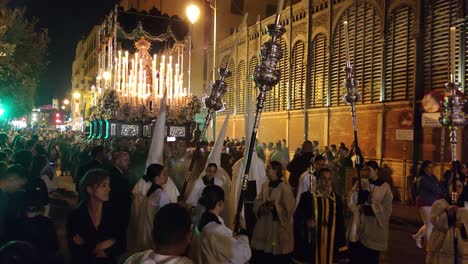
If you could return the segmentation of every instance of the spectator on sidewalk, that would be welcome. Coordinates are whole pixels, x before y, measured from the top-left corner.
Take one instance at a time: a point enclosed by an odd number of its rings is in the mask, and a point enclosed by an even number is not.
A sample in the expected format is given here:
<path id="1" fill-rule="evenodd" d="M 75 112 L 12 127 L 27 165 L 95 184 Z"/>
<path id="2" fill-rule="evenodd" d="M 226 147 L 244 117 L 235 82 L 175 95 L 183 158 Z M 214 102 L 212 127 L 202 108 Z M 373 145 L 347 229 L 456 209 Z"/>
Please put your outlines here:
<path id="1" fill-rule="evenodd" d="M 414 240 L 415 239 L 417 247 L 422 248 L 422 239 L 424 236 L 425 242 L 429 241 L 433 227 L 430 218 L 431 211 L 433 203 L 438 200 L 448 195 L 447 191 L 441 182 L 437 178 L 433 173 L 434 167 L 431 161 L 426 160 L 422 162 L 416 181 L 417 181 L 416 188 L 417 186 L 416 195 L 416 205 L 418 209 L 424 224 L 417 233 L 412 236 Z"/>
<path id="2" fill-rule="evenodd" d="M 12 227 L 11 236 L 8 240 L 13 240 L 24 241 L 29 243 L 38 249 L 38 252 L 45 263 L 57 263 L 58 260 L 57 255 L 59 247 L 56 230 L 53 222 L 50 218 L 45 216 L 45 208 L 41 201 L 42 192 L 33 190 L 26 193 L 25 210 L 25 218 Z"/>
<path id="3" fill-rule="evenodd" d="M 76 191 L 79 192 L 79 188 L 80 182 L 87 172 L 92 169 L 102 168 L 104 164 L 104 162 L 106 158 L 106 152 L 104 146 L 100 145 L 93 148 L 90 153 L 92 160 L 85 164 L 79 167 L 75 176 L 74 181 L 76 185 Z"/>
<path id="4" fill-rule="evenodd" d="M 287 167 L 287 170 L 290 172 L 289 181 L 290 186 L 293 188 L 294 195 L 296 195 L 300 176 L 309 168 L 310 162 L 313 156 L 313 146 L 311 141 L 306 140 L 303 144 L 301 151 L 301 155 L 297 156 L 291 161 Z"/>
<path id="5" fill-rule="evenodd" d="M 7 241 L 6 234 L 8 219 L 12 216 L 8 215 L 11 205 L 11 196 L 15 193 L 26 183 L 27 179 L 25 174 L 15 173 L 10 169 L 7 169 L 7 165 L 4 163 L 0 163 L 0 246 Z"/>
<path id="6" fill-rule="evenodd" d="M 94 263 L 98 264 L 113 264 L 117 263 L 117 258 L 125 251 L 126 245 L 125 234 L 116 220 L 117 215 L 109 203 L 110 186 L 110 182 L 108 173 L 101 169 L 94 169 L 87 172 L 80 184 L 80 189 L 82 200 L 79 206 L 70 213 L 67 219 L 67 237 L 68 243 L 71 253 L 72 264 Z"/>

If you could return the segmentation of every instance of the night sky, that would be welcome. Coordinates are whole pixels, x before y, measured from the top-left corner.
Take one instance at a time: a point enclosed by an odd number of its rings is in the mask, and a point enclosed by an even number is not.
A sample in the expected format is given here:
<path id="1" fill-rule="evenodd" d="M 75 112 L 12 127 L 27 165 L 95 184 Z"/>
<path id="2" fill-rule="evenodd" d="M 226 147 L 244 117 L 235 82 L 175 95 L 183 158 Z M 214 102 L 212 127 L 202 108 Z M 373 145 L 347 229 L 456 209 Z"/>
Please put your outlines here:
<path id="1" fill-rule="evenodd" d="M 71 79 L 72 65 L 75 55 L 76 46 L 79 40 L 87 36 L 93 25 L 99 24 L 104 17 L 113 9 L 118 0 L 11 0 L 10 5 L 16 7 L 22 7 L 26 8 L 28 17 L 35 17 L 39 19 L 39 28 L 48 28 L 49 36 L 49 41 L 47 61 L 49 63 L 46 71 L 42 77 L 36 94 L 36 105 L 51 104 L 53 97 L 64 98 L 66 92 L 70 90 L 71 86 Z"/>

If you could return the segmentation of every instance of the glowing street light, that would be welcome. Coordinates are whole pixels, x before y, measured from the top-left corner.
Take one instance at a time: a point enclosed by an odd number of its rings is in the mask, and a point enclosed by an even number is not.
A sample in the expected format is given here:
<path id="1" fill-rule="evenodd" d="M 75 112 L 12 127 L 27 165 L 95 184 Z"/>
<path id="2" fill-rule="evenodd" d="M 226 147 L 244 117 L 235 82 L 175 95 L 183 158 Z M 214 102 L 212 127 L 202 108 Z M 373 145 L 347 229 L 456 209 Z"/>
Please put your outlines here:
<path id="1" fill-rule="evenodd" d="M 188 6 L 187 5 L 186 12 L 187 17 L 191 24 L 190 23 L 189 36 L 189 51 L 188 80 L 188 95 L 192 94 L 191 93 L 191 63 L 192 43 L 192 37 L 193 25 L 198 19 L 200 15 L 200 10 L 197 5 L 192 4 Z"/>
<path id="2" fill-rule="evenodd" d="M 81 94 L 78 92 L 74 92 L 73 94 L 73 98 L 77 100 L 81 98 Z"/>
<path id="3" fill-rule="evenodd" d="M 186 12 L 187 17 L 191 23 L 192 24 L 194 24 L 198 19 L 200 14 L 200 10 L 197 5 L 192 4 L 188 6 L 187 5 Z"/>
<path id="4" fill-rule="evenodd" d="M 62 102 L 66 105 L 67 105 L 71 102 L 67 99 L 66 99 Z"/>

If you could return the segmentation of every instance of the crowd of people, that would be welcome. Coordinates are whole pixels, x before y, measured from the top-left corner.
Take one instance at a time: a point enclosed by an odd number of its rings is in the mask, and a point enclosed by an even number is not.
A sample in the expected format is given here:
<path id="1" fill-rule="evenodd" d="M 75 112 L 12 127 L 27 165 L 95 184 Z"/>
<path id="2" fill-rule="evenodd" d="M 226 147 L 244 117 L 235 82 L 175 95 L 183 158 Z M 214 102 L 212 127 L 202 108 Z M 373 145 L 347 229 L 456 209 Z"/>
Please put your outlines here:
<path id="1" fill-rule="evenodd" d="M 344 143 L 320 149 L 317 141 L 306 141 L 295 151 L 291 160 L 286 140 L 265 144 L 256 144 L 244 197 L 244 207 L 238 207 L 239 196 L 241 192 L 247 142 L 244 138 L 240 140 L 221 137 L 220 142 L 204 142 L 199 153 L 193 153 L 193 142 L 164 142 L 163 136 L 146 139 L 117 138 L 102 145 L 88 141 L 81 133 L 68 132 L 61 134 L 48 131 L 27 131 L 0 133 L 0 246 L 0 263 L 63 263 L 67 258 L 72 263 L 328 263 L 379 263 L 379 254 L 387 249 L 390 217 L 393 197 L 390 185 L 382 178 L 378 163 L 371 160 L 364 162 L 361 179 L 348 190 L 344 184 L 348 169 L 353 169 L 354 147 L 349 150 Z M 452 189 L 449 174 L 440 182 L 432 173 L 433 164 L 424 160 L 416 181 L 414 194 L 424 225 L 413 237 L 420 248 L 426 242 L 428 264 L 452 256 L 447 237 L 449 227 L 458 223 L 452 219 L 458 207 L 452 204 L 449 195 Z M 68 215 L 66 221 L 66 239 L 69 257 L 64 258 L 54 221 L 50 216 L 49 198 L 57 195 L 59 183 L 58 177 L 73 177 L 79 203 Z M 458 163 L 457 172 L 459 208 L 468 202 L 468 191 L 464 191 L 467 169 Z M 191 179 L 187 182 L 186 173 L 193 155 L 197 155 Z M 351 212 L 351 221 L 345 221 L 345 211 Z M 184 184 L 189 184 L 185 193 L 180 193 Z"/>

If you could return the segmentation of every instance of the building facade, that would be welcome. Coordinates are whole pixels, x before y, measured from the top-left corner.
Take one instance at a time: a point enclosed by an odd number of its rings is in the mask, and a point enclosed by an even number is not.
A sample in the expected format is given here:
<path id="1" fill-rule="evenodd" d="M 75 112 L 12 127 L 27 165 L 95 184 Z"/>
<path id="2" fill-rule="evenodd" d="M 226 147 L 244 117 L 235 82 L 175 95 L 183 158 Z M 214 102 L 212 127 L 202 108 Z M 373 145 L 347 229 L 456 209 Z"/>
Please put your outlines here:
<path id="1" fill-rule="evenodd" d="M 72 89 L 70 97 L 71 99 L 71 107 L 72 125 L 74 130 L 81 130 L 86 126 L 85 121 L 90 114 L 91 100 L 91 92 L 90 87 L 95 84 L 98 68 L 98 59 L 99 37 L 99 26 L 94 26 L 86 37 L 79 41 L 77 45 L 75 57 L 72 67 Z"/>
<path id="2" fill-rule="evenodd" d="M 391 173 L 395 186 L 405 195 L 403 191 L 408 185 L 405 175 L 409 175 L 412 162 L 426 159 L 441 163 L 450 161 L 448 133 L 443 137 L 442 128 L 423 128 L 421 122 L 421 101 L 425 93 L 436 90 L 443 90 L 449 79 L 449 30 L 451 26 L 457 26 L 456 69 L 458 73 L 457 80 L 466 93 L 468 76 L 465 54 L 467 43 L 466 6 L 463 1 L 453 0 L 304 0 L 286 7 L 282 12 L 281 23 L 287 30 L 280 41 L 284 54 L 278 66 L 282 73 L 280 82 L 268 94 L 258 133 L 260 142 L 266 142 L 287 139 L 290 151 L 294 151 L 306 139 L 319 141 L 319 148 L 343 142 L 348 146 L 352 145 L 353 137 L 350 109 L 342 99 L 344 92 L 345 42 L 343 22 L 349 21 L 350 54 L 362 99 L 357 108 L 358 131 L 361 149 L 366 158 L 376 160 Z M 265 26 L 273 22 L 274 17 L 268 17 L 240 32 L 240 41 L 229 68 L 233 75 L 227 80 L 229 91 L 225 98 L 227 109 L 221 116 L 228 112 L 232 113 L 228 130 L 228 137 L 237 138 L 244 136 L 244 117 L 246 98 L 256 98 L 257 91 L 251 77 L 254 68 L 258 63 L 258 53 L 262 44 L 269 39 Z M 220 65 L 225 65 L 236 36 L 233 35 L 219 42 L 217 56 Z M 466 129 L 459 133 L 458 157 L 466 162 L 468 158 L 468 134 Z M 414 137 L 412 141 L 396 140 L 397 129 L 413 129 Z M 413 125 L 401 121 L 407 115 L 413 116 Z M 217 119 L 217 127 L 221 127 L 222 117 Z"/>

